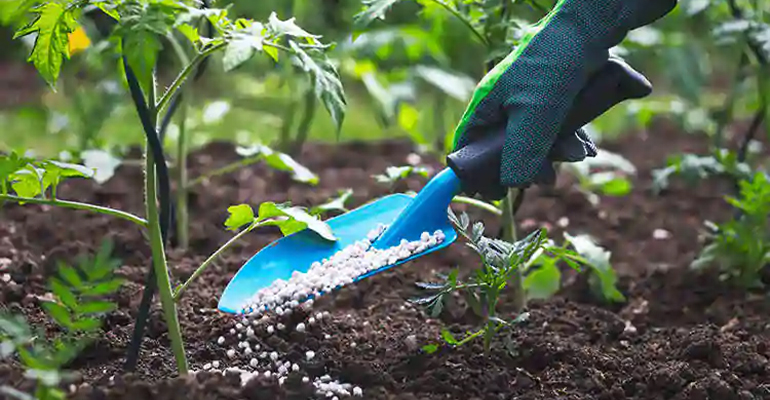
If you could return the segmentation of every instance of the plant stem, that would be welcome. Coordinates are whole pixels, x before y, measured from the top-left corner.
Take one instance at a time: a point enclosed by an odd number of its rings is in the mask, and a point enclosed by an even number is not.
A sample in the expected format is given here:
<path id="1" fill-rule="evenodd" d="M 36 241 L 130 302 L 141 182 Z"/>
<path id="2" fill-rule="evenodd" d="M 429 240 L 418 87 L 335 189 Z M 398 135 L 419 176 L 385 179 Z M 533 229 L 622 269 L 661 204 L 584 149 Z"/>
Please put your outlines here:
<path id="1" fill-rule="evenodd" d="M 18 203 L 27 203 L 43 205 L 47 205 L 65 208 L 89 211 L 96 213 L 113 216 L 119 218 L 132 222 L 143 227 L 148 227 L 148 221 L 142 218 L 126 212 L 110 208 L 84 203 L 54 199 L 30 198 L 4 194 L 0 194 L 0 200 L 7 201 L 12 201 Z"/>
<path id="2" fill-rule="evenodd" d="M 188 107 L 183 102 L 179 111 L 179 133 L 177 141 L 177 155 L 176 153 L 177 164 L 176 185 L 177 189 L 176 198 L 177 202 L 176 223 L 177 245 L 182 249 L 187 249 L 189 245 L 189 226 L 188 193 L 187 183 L 188 179 L 187 162 L 188 142 L 186 128 L 186 123 Z M 172 45 L 182 66 L 190 64 L 190 60 L 179 42 L 173 34 L 169 34 L 168 38 Z M 173 109 L 174 102 L 181 101 L 181 96 L 189 90 L 181 89 L 169 108 L 169 110 L 163 120 L 169 122 Z M 165 131 L 162 126 L 161 130 Z"/>
<path id="3" fill-rule="evenodd" d="M 717 123 L 714 141 L 714 147 L 713 151 L 719 151 L 723 143 L 724 131 L 727 125 L 732 121 L 734 113 L 736 99 L 738 96 L 738 87 L 745 77 L 745 67 L 748 62 L 748 58 L 745 52 L 742 52 L 737 68 L 736 75 L 734 80 L 732 89 L 729 94 L 722 111 L 717 119 Z"/>
<path id="4" fill-rule="evenodd" d="M 178 245 L 183 249 L 187 249 L 189 245 L 189 235 L 188 190 L 187 151 L 187 147 L 188 143 L 186 131 L 187 105 L 183 104 L 180 111 L 179 134 L 177 146 L 177 158 L 178 162 L 177 173 L 177 231 Z"/>
<path id="5" fill-rule="evenodd" d="M 164 247 L 160 230 L 158 210 L 156 202 L 155 175 L 152 153 L 147 152 L 146 156 L 147 162 L 145 183 L 147 215 L 150 225 L 149 232 L 153 266 L 155 273 L 165 319 L 167 324 L 171 346 L 176 362 L 177 369 L 180 375 L 188 374 L 188 367 L 180 329 L 176 307 L 173 296 L 164 251 Z"/>
<path id="6" fill-rule="evenodd" d="M 503 212 L 495 206 L 486 202 L 464 196 L 456 196 L 452 201 L 456 203 L 465 204 L 471 205 L 494 214 L 498 216 L 502 216 Z"/>
<path id="7" fill-rule="evenodd" d="M 456 9 L 451 5 L 442 0 L 431 0 L 435 3 L 439 5 L 445 9 L 469 28 L 474 35 L 488 48 L 490 44 L 486 37 L 481 34 L 472 24 L 469 20 L 468 20 Z"/>
<path id="8" fill-rule="evenodd" d="M 188 189 L 197 185 L 210 178 L 217 176 L 226 174 L 237 170 L 243 167 L 257 162 L 263 159 L 263 154 L 257 154 L 226 165 L 215 170 L 207 172 L 189 182 L 187 186 Z"/>
<path id="9" fill-rule="evenodd" d="M 161 98 L 156 104 L 155 108 L 156 108 L 157 113 L 161 113 L 174 94 L 182 85 L 188 77 L 204 59 L 218 50 L 225 47 L 226 43 L 222 42 L 214 45 L 204 51 L 197 54 L 190 63 L 188 63 L 175 79 Z"/>
<path id="10" fill-rule="evenodd" d="M 224 252 L 245 235 L 260 225 L 259 223 L 254 223 L 234 236 L 227 242 L 208 257 L 193 273 L 186 281 L 175 290 L 173 295 L 174 301 L 178 301 L 183 293 L 192 282 L 204 272 L 206 268 Z"/>
<path id="11" fill-rule="evenodd" d="M 514 214 L 514 205 L 517 201 L 518 194 L 518 190 L 514 189 L 509 189 L 506 197 L 501 201 L 502 213 L 502 239 L 511 243 L 517 242 L 517 235 Z"/>
<path id="12" fill-rule="evenodd" d="M 149 227 L 149 235 L 153 267 L 157 281 L 157 285 L 166 322 L 170 341 L 179 374 L 185 376 L 188 372 L 188 366 L 175 303 L 173 298 L 169 275 L 168 267 L 165 256 L 164 242 L 160 225 L 160 217 L 157 202 L 155 161 L 147 143 L 145 157 L 145 200 L 146 210 Z M 158 111 L 154 106 L 155 102 L 155 82 L 153 73 L 153 80 L 148 95 L 150 109 L 151 123 L 156 124 Z"/>
<path id="13" fill-rule="evenodd" d="M 480 330 L 464 338 L 458 342 L 455 346 L 455 347 L 459 347 L 471 341 L 482 334 L 486 331 L 483 329 Z"/>
<path id="14" fill-rule="evenodd" d="M 510 188 L 507 195 L 501 202 L 502 212 L 502 216 L 501 220 L 502 226 L 502 239 L 510 243 L 515 243 L 517 240 L 517 234 L 515 218 L 515 208 L 518 208 L 519 203 L 519 199 L 523 194 L 523 190 Z M 507 284 L 513 291 L 513 297 L 512 304 L 514 309 L 518 314 L 524 308 L 526 300 L 523 286 L 522 271 L 517 269 L 512 275 Z"/>

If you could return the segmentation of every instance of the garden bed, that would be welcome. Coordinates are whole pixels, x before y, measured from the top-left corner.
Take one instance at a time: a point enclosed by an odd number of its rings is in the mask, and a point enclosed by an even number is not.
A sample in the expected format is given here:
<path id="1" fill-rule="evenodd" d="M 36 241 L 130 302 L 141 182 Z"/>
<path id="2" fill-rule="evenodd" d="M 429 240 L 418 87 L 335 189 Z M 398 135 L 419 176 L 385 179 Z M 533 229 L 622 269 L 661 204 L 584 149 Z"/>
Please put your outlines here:
<path id="1" fill-rule="evenodd" d="M 531 191 L 518 215 L 526 231 L 546 223 L 557 240 L 563 231 L 591 234 L 612 253 L 612 263 L 622 276 L 621 287 L 629 302 L 613 308 L 592 303 L 581 280 L 568 273 L 566 290 L 550 301 L 529 303 L 530 320 L 500 338 L 511 340 L 506 348 L 500 339 L 486 358 L 480 342 L 427 355 L 419 348 L 438 339 L 442 323 L 458 331 L 472 323 L 472 314 L 460 305 L 446 310 L 437 322 L 406 302 L 417 293 L 414 283 L 457 266 L 465 273 L 479 266 L 477 258 L 460 243 L 332 294 L 315 303 L 313 313 L 326 311 L 330 314 L 301 332 L 291 330 L 304 315 L 294 313 L 285 323 L 288 329 L 270 334 L 258 329 L 262 351 L 281 353 L 281 358 L 300 366 L 281 386 L 274 377 L 259 376 L 242 388 L 240 375 L 203 372 L 177 379 L 160 307 L 155 306 L 136 374 L 122 375 L 121 368 L 150 257 L 139 228 L 113 218 L 62 209 L 6 205 L 0 218 L 0 274 L 8 274 L 3 283 L 0 302 L 39 325 L 47 321 L 37 298 L 46 294 L 45 279 L 58 260 L 72 261 L 79 253 L 93 253 L 105 236 L 115 240 L 116 256 L 122 260 L 121 274 L 129 279 L 115 299 L 121 308 L 107 316 L 102 337 L 69 367 L 78 373 L 71 397 L 78 399 L 314 399 L 313 379 L 324 376 L 360 388 L 367 399 L 770 399 L 770 302 L 728 289 L 712 277 L 692 275 L 685 268 L 701 248 L 698 237 L 704 219 L 720 220 L 730 215 L 722 196 L 726 187 L 712 181 L 693 187 L 675 184 L 658 198 L 651 194 L 651 170 L 662 166 L 668 153 L 705 150 L 705 138 L 681 134 L 662 124 L 645 134 L 630 135 L 604 146 L 627 157 L 639 170 L 632 195 L 621 198 L 603 198 L 601 208 L 593 208 L 566 180 L 551 192 Z M 299 160 L 320 176 L 318 188 L 292 182 L 287 174 L 258 165 L 216 178 L 194 189 L 190 203 L 192 217 L 190 251 L 168 250 L 174 277 L 185 279 L 203 259 L 231 237 L 223 228 L 227 205 L 289 200 L 298 205 L 320 204 L 344 188 L 354 188 L 353 207 L 391 190 L 370 178 L 391 165 L 404 165 L 413 147 L 406 142 L 376 144 L 308 145 Z M 239 321 L 216 310 L 218 297 L 234 274 L 251 255 L 281 234 L 270 229 L 251 232 L 205 272 L 185 293 L 178 310 L 191 368 L 198 370 L 217 359 L 222 368 L 249 364 L 229 359 L 217 341 Z M 106 185 L 70 180 L 59 188 L 60 195 L 142 214 L 142 173 L 138 167 L 123 167 Z M 213 144 L 191 155 L 192 171 L 223 165 L 238 158 L 230 144 Z M 0 366 L 0 381 L 19 387 L 21 369 L 5 360 Z M 410 179 L 394 189 L 419 190 L 425 179 Z M 469 208 L 472 219 L 486 219 L 489 231 L 496 231 L 494 219 Z M 306 356 L 308 349 L 316 353 L 310 361 Z M 435 169 L 439 163 L 425 159 Z"/>

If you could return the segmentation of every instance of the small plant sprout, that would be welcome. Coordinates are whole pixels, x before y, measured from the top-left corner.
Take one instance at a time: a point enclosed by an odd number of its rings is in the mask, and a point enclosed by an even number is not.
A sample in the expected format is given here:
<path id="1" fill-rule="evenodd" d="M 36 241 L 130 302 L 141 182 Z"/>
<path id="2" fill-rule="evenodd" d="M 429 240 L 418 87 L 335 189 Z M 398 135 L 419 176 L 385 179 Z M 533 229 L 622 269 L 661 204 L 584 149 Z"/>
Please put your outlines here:
<path id="1" fill-rule="evenodd" d="M 242 308 L 243 313 L 258 316 L 273 309 L 280 316 L 285 310 L 297 307 L 301 302 L 351 283 L 358 277 L 418 254 L 443 242 L 445 237 L 443 232 L 437 231 L 433 233 L 423 232 L 420 239 L 416 241 L 402 241 L 399 245 L 383 250 L 372 248 L 372 241 L 377 239 L 386 227 L 380 226 L 369 233 L 368 237 L 344 248 L 328 259 L 314 262 L 306 273 L 296 271 L 288 281 L 277 280 L 267 287 L 259 290 Z M 320 316 L 316 315 L 315 320 L 321 320 Z"/>
<path id="2" fill-rule="evenodd" d="M 461 282 L 458 277 L 458 270 L 454 270 L 439 283 L 417 283 L 417 286 L 432 293 L 426 296 L 411 300 L 426 307 L 432 317 L 436 317 L 443 311 L 447 297 L 454 293 L 463 293 L 474 313 L 483 319 L 483 327 L 457 340 L 449 330 L 443 329 L 441 335 L 445 342 L 458 347 L 478 337 L 483 337 L 485 351 L 489 351 L 493 337 L 501 328 L 510 327 L 527 319 L 528 313 L 524 312 L 528 299 L 550 296 L 558 290 L 560 275 L 555 263 L 562 260 L 577 270 L 580 264 L 590 265 L 590 261 L 564 247 L 553 246 L 547 238 L 545 229 L 536 230 L 518 242 L 512 243 L 497 239 L 484 237 L 484 225 L 480 222 L 475 223 L 469 232 L 470 220 L 465 212 L 458 217 L 450 211 L 450 218 L 457 228 L 459 233 L 468 241 L 467 245 L 479 255 L 482 266 L 473 273 L 467 282 Z M 513 319 L 505 320 L 497 311 L 502 295 L 507 289 L 511 292 L 513 299 Z M 438 345 L 430 344 L 422 349 L 430 353 L 438 349 Z M 577 242 L 582 246 L 584 238 Z"/>
<path id="3" fill-rule="evenodd" d="M 427 179 L 430 171 L 425 167 L 408 165 L 404 166 L 388 166 L 383 174 L 374 175 L 373 178 L 378 182 L 393 185 L 400 181 L 413 176 L 421 176 Z"/>
<path id="4" fill-rule="evenodd" d="M 58 263 L 57 274 L 49 279 L 49 286 L 54 296 L 54 300 L 45 300 L 41 304 L 50 318 L 64 331 L 57 336 L 47 341 L 45 332 L 34 332 L 23 317 L 3 313 L 0 317 L 0 360 L 17 352 L 20 361 L 26 369 L 25 376 L 36 381 L 37 385 L 33 396 L 4 385 L 0 385 L 0 392 L 19 399 L 62 399 L 66 395 L 59 387 L 60 383 L 70 378 L 70 374 L 61 370 L 79 355 L 81 351 L 100 335 L 101 321 L 102 316 L 117 308 L 116 304 L 104 299 L 118 291 L 123 281 L 114 275 L 115 269 L 119 266 L 119 262 L 111 258 L 112 243 L 104 242 L 95 257 L 80 257 L 77 267 L 70 266 L 62 262 Z"/>
<path id="5" fill-rule="evenodd" d="M 637 171 L 635 166 L 623 156 L 601 149 L 594 158 L 587 158 L 582 161 L 574 163 L 562 163 L 561 168 L 576 177 L 578 181 L 577 188 L 594 207 L 599 206 L 599 198 L 598 194 L 619 197 L 629 194 L 633 187 L 627 176 L 634 176 Z"/>
<path id="6" fill-rule="evenodd" d="M 721 273 L 721 279 L 747 289 L 760 289 L 766 286 L 762 281 L 763 270 L 767 269 L 770 264 L 770 231 L 768 227 L 768 215 L 770 215 L 770 179 L 765 173 L 757 172 L 752 179 L 740 180 L 740 195 L 736 197 L 727 197 L 727 201 L 740 213 L 732 219 L 719 225 L 709 224 L 712 232 L 708 235 L 711 242 L 701 252 L 699 256 L 692 264 L 692 268 L 699 270 L 715 268 Z"/>

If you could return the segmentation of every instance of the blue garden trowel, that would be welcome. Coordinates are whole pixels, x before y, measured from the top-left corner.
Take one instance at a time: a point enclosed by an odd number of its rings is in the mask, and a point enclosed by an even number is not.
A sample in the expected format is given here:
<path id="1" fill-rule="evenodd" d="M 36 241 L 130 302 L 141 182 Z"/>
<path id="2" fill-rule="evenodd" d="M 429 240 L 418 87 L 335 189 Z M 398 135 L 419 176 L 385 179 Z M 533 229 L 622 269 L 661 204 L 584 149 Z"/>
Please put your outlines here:
<path id="1" fill-rule="evenodd" d="M 443 242 L 423 252 L 358 277 L 357 281 L 430 253 L 446 248 L 457 239 L 457 234 L 448 218 L 448 208 L 453 198 L 460 193 L 476 194 L 483 185 L 497 185 L 505 134 L 494 134 L 472 143 L 449 155 L 446 168 L 437 175 L 414 197 L 404 194 L 390 195 L 326 221 L 338 241 L 332 242 L 326 241 L 310 230 L 303 230 L 275 241 L 261 250 L 243 265 L 228 285 L 219 301 L 219 310 L 230 313 L 239 313 L 245 302 L 259 290 L 270 285 L 277 279 L 289 280 L 294 271 L 306 272 L 314 262 L 329 258 L 342 249 L 367 237 L 368 233 L 382 224 L 389 226 L 371 246 L 378 249 L 384 249 L 397 245 L 404 239 L 410 241 L 419 240 L 423 232 L 443 231 L 445 235 Z M 624 100 L 644 97 L 650 94 L 652 89 L 647 79 L 622 61 L 611 58 L 590 80 L 577 97 L 563 125 L 562 133 L 570 134 Z"/>

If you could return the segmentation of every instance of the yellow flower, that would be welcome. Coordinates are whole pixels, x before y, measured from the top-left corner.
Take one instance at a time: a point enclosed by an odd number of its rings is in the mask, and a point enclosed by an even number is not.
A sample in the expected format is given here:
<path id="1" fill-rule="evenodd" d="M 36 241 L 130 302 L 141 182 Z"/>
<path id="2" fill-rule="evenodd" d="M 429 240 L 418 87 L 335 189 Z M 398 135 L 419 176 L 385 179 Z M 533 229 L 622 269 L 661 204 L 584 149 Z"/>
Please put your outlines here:
<path id="1" fill-rule="evenodd" d="M 68 35 L 69 43 L 69 50 L 70 54 L 74 54 L 78 52 L 86 49 L 90 46 L 91 42 L 85 31 L 82 27 L 78 27 L 76 30 Z"/>

